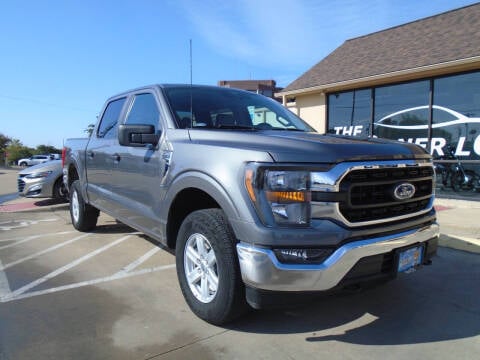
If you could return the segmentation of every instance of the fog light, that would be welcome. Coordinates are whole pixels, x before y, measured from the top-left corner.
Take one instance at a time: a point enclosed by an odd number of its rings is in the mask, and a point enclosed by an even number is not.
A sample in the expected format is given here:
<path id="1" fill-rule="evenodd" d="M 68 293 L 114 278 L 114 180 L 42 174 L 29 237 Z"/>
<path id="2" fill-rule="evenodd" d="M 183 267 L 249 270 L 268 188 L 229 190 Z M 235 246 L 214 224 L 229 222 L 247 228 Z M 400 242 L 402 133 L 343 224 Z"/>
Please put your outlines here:
<path id="1" fill-rule="evenodd" d="M 289 248 L 287 249 L 274 249 L 274 252 L 278 260 L 283 263 L 292 264 L 318 264 L 322 263 L 333 253 L 334 249 L 295 249 Z"/>

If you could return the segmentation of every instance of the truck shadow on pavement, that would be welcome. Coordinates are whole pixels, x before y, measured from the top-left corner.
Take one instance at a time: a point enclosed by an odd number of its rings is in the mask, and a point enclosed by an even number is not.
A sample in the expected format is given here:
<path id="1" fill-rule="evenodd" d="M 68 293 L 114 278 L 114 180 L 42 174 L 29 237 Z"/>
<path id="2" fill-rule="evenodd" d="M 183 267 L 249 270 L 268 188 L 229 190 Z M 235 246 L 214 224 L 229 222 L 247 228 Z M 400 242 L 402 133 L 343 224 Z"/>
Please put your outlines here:
<path id="1" fill-rule="evenodd" d="M 440 248 L 438 256 L 434 258 L 432 265 L 412 274 L 401 275 L 396 280 L 375 288 L 354 294 L 323 297 L 304 307 L 280 311 L 259 311 L 232 325 L 231 330 L 254 333 L 277 334 L 308 333 L 304 340 L 308 342 L 337 341 L 355 344 L 370 345 L 396 345 L 434 342 L 474 337 L 480 334 L 480 256 L 448 249 Z"/>
<path id="2" fill-rule="evenodd" d="M 138 233 L 134 228 L 132 228 L 127 225 L 116 220 L 111 219 L 107 221 L 103 224 L 96 226 L 92 233 L 105 234 L 124 234 L 133 233 L 163 250 L 173 255 L 175 254 L 175 250 L 167 247 L 163 245 L 159 242 L 152 238 L 142 233 Z"/>
<path id="3" fill-rule="evenodd" d="M 68 200 L 64 199 L 50 198 L 46 198 L 48 199 L 43 199 L 35 202 L 34 204 L 37 206 L 47 206 L 64 204 L 67 209 L 69 205 Z"/>

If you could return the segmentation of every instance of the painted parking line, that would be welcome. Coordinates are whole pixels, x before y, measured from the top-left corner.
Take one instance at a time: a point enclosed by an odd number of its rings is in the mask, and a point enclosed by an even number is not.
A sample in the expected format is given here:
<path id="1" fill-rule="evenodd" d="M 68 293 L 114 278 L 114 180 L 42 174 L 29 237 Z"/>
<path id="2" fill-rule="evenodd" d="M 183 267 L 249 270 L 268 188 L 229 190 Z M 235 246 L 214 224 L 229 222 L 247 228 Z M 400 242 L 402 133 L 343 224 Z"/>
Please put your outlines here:
<path id="1" fill-rule="evenodd" d="M 20 240 L 14 241 L 14 242 L 7 245 L 0 246 L 0 250 L 12 247 L 17 246 L 24 243 L 28 242 L 32 240 L 38 239 L 42 237 L 43 237 L 47 236 L 43 234 L 41 235 L 35 235 L 24 238 Z M 75 232 L 76 231 L 72 231 L 68 232 L 63 232 L 51 234 L 50 236 L 54 236 L 70 234 Z"/>
<path id="2" fill-rule="evenodd" d="M 122 275 L 131 271 L 143 263 L 160 250 L 160 248 L 159 247 L 155 247 L 153 248 L 138 259 L 123 268 L 118 272 L 114 275 Z"/>
<path id="3" fill-rule="evenodd" d="M 73 233 L 77 233 L 77 231 L 62 231 L 64 232 L 46 233 L 35 235 L 34 235 L 27 237 L 30 238 L 34 239 L 43 237 L 50 236 L 67 235 Z M 25 237 L 23 236 L 18 236 L 16 237 L 2 239 L 0 239 L 0 243 L 3 242 L 19 241 L 25 239 Z"/>
<path id="4" fill-rule="evenodd" d="M 29 226 L 37 224 L 40 222 L 51 222 L 60 220 L 57 218 L 51 218 L 49 219 L 32 220 L 26 219 L 22 219 L 6 221 L 0 222 L 0 230 L 7 231 L 25 227 L 29 227 Z"/>
<path id="5" fill-rule="evenodd" d="M 0 271 L 0 299 L 4 297 L 12 295 L 11 294 L 11 290 L 8 279 L 4 271 Z M 2 262 L 0 259 L 0 267 L 3 267 Z"/>
<path id="6" fill-rule="evenodd" d="M 2 297 L 2 301 L 8 300 L 8 298 L 13 298 L 24 293 L 30 289 L 39 285 L 57 276 L 78 265 L 109 249 L 114 246 L 128 239 L 132 235 L 127 235 L 112 242 L 87 254 L 64 266 L 55 270 L 44 276 L 18 289 L 13 291 L 7 296 Z"/>
<path id="7" fill-rule="evenodd" d="M 111 281 L 121 279 L 142 275 L 155 272 L 163 271 L 175 268 L 175 264 L 166 265 L 150 268 L 138 270 L 121 274 L 118 273 L 110 276 L 95 279 L 71 284 L 42 290 L 25 293 L 15 296 L 6 296 L 0 298 L 0 303 L 19 300 L 32 297 L 73 289 L 86 286 L 94 285 Z"/>
<path id="8" fill-rule="evenodd" d="M 134 235 L 141 234 L 137 232 L 132 232 L 116 240 L 77 259 L 72 262 L 53 271 L 48 274 L 25 285 L 18 289 L 12 291 L 7 277 L 4 270 L 24 262 L 55 251 L 65 246 L 73 243 L 91 235 L 93 233 L 83 234 L 27 256 L 4 265 L 0 260 L 0 303 L 12 301 L 45 294 L 58 292 L 85 286 L 98 284 L 111 281 L 175 268 L 175 264 L 164 265 L 145 269 L 135 270 L 153 256 L 159 252 L 161 248 L 156 246 L 151 249 L 134 261 L 123 267 L 112 275 L 104 277 L 61 286 L 35 291 L 28 291 L 35 287 L 65 272 L 124 241 Z M 14 242 L 0 246 L 0 250 L 20 245 L 38 238 L 65 235 L 77 232 L 74 231 L 67 231 L 41 234 L 25 237 L 15 237 L 0 240 Z M 32 224 L 30 221 L 18 220 L 17 225 L 26 226 Z M 45 221 L 53 221 L 49 219 Z"/>
<path id="9" fill-rule="evenodd" d="M 73 243 L 86 237 L 91 235 L 89 232 L 88 234 L 84 234 L 74 238 L 53 246 L 41 251 L 37 252 L 33 254 L 17 260 L 2 266 L 0 266 L 0 271 L 2 271 L 6 269 L 26 261 L 40 256 L 56 250 L 60 248 Z"/>

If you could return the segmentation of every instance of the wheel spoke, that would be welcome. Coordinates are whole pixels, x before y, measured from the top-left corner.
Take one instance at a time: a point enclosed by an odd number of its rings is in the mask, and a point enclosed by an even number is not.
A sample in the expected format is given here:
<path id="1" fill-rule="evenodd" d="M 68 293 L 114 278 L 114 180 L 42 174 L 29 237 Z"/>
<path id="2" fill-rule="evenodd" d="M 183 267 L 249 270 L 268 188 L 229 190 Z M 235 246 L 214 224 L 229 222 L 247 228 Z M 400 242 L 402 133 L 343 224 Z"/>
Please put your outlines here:
<path id="1" fill-rule="evenodd" d="M 201 257 L 206 254 L 205 243 L 203 237 L 197 236 L 195 239 L 195 240 L 197 247 L 198 255 Z"/>
<path id="2" fill-rule="evenodd" d="M 203 299 L 208 299 L 209 295 L 209 291 L 208 280 L 205 276 L 203 277 L 202 277 L 200 281 L 201 283 L 200 293 Z"/>
<path id="3" fill-rule="evenodd" d="M 192 246 L 188 246 L 186 250 L 187 250 L 186 253 L 188 260 L 189 260 L 193 263 L 196 263 L 200 258 L 199 254 L 194 250 Z"/>
<path id="4" fill-rule="evenodd" d="M 187 274 L 187 280 L 190 285 L 195 285 L 201 277 L 201 272 L 196 268 Z"/>
<path id="5" fill-rule="evenodd" d="M 211 289 L 216 292 L 216 291 L 218 287 L 218 278 L 214 271 L 213 270 L 209 268 L 207 272 L 207 280 L 208 278 L 210 285 L 211 283 Z"/>
<path id="6" fill-rule="evenodd" d="M 212 248 L 208 253 L 206 257 L 206 260 L 209 268 L 213 267 L 216 263 L 216 259 L 214 250 Z"/>

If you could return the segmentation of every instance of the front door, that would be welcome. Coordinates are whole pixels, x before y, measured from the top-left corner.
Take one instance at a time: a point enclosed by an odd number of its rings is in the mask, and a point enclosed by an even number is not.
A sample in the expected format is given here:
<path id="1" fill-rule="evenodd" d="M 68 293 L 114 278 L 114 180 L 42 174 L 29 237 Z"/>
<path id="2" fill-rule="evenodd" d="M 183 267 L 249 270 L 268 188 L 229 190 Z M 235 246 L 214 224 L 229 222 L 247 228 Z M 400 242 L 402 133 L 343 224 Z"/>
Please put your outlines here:
<path id="1" fill-rule="evenodd" d="M 119 202 L 116 212 L 119 219 L 131 224 L 145 232 L 151 232 L 160 233 L 157 207 L 162 196 L 162 190 L 161 181 L 166 159 L 162 154 L 164 153 L 165 136 L 161 136 L 159 146 L 148 145 L 141 147 L 120 146 L 116 148 L 117 163 L 113 170 L 112 177 L 112 188 Z M 159 106 L 153 93 L 149 92 L 142 92 L 133 95 L 130 101 L 125 119 L 125 124 L 134 125 L 154 125 L 156 133 L 161 133 L 160 116 Z"/>

